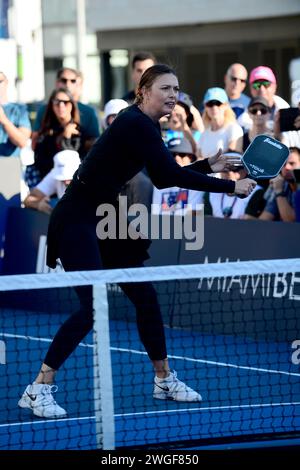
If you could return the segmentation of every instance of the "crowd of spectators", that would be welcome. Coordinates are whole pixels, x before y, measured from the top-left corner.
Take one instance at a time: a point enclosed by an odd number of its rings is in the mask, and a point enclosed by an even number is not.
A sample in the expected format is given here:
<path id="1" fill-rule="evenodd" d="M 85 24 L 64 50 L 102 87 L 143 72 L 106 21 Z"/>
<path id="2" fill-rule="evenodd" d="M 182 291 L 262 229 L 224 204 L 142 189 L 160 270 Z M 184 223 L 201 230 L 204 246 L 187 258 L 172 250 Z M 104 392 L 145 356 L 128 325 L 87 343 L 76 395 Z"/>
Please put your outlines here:
<path id="1" fill-rule="evenodd" d="M 221 148 L 223 153 L 241 155 L 257 135 L 263 134 L 273 136 L 291 149 L 288 160 L 277 177 L 269 181 L 265 180 L 257 185 L 256 191 L 248 198 L 241 201 L 229 194 L 207 194 L 203 192 L 189 191 L 183 188 L 170 188 L 159 190 L 152 186 L 145 169 L 125 185 L 120 194 L 127 196 L 128 204 L 143 203 L 154 213 L 184 214 L 188 210 L 196 210 L 197 203 L 205 203 L 205 213 L 214 217 L 268 220 L 279 220 L 287 222 L 299 221 L 299 180 L 293 171 L 300 168 L 300 102 L 299 116 L 295 118 L 294 130 L 283 132 L 280 127 L 280 110 L 289 108 L 289 104 L 277 94 L 276 72 L 264 65 L 259 65 L 248 72 L 244 65 L 237 63 L 229 65 L 225 73 L 223 86 L 212 86 L 206 90 L 201 103 L 194 103 L 192 98 L 184 91 L 180 91 L 176 105 L 172 113 L 161 120 L 162 138 L 179 165 L 186 165 L 197 159 L 203 159 L 216 154 Z M 28 191 L 22 202 L 24 207 L 50 213 L 55 202 L 62 195 L 78 166 L 100 134 L 109 127 L 119 112 L 134 102 L 140 77 L 146 69 L 156 63 L 156 59 L 151 52 L 139 52 L 133 58 L 131 65 L 132 89 L 122 97 L 108 101 L 98 116 L 94 108 L 80 101 L 83 82 L 83 73 L 68 67 L 58 70 L 53 90 L 47 102 L 39 108 L 32 130 L 25 104 L 8 102 L 7 95 L 8 80 L 4 72 L 0 72 L 0 157 L 21 157 L 23 164 L 23 180 Z M 233 171 L 219 176 L 237 180 L 243 176 L 243 169 L 237 166 Z M 22 159 L 29 147 L 32 155 L 31 161 Z"/>

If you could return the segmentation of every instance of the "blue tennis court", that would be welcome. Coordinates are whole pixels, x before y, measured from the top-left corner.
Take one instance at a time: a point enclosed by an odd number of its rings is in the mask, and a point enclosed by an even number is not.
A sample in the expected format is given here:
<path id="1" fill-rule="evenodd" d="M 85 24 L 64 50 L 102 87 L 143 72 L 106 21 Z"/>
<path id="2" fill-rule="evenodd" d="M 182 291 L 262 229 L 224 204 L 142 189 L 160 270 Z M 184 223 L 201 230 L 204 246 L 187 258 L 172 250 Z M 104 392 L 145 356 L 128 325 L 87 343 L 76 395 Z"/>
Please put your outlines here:
<path id="1" fill-rule="evenodd" d="M 152 399 L 153 383 L 153 374 L 151 366 L 138 337 L 135 323 L 113 320 L 110 324 L 116 439 L 116 447 L 135 447 L 175 442 L 178 447 L 190 442 L 231 437 L 286 433 L 293 437 L 296 432 L 300 432 L 300 366 L 291 362 L 291 343 L 283 341 L 256 340 L 251 336 L 212 334 L 176 328 L 166 328 L 167 341 L 171 366 L 177 371 L 178 377 L 203 396 L 203 403 L 182 403 L 156 400 Z M 0 364 L 1 382 L 0 390 L 3 406 L 0 412 L 0 449 L 92 449 L 96 447 L 96 437 L 93 396 L 93 348 L 92 334 L 87 337 L 65 364 L 57 376 L 58 391 L 56 401 L 68 411 L 68 417 L 60 420 L 46 420 L 34 417 L 30 411 L 18 408 L 17 402 L 26 385 L 35 377 L 43 357 L 62 317 L 52 313 L 51 317 L 43 312 L 14 311 L 12 316 L 8 308 L 2 311 L 2 322 L 5 326 L 0 337 L 6 348 L 5 364 Z"/>

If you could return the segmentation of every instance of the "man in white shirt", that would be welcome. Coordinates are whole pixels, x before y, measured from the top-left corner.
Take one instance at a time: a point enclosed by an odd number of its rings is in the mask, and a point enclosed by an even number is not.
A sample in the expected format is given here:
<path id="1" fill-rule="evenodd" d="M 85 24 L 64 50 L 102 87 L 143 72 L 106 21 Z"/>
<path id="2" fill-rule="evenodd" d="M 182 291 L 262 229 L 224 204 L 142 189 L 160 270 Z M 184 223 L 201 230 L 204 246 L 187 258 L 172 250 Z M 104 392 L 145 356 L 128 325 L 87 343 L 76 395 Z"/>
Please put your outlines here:
<path id="1" fill-rule="evenodd" d="M 24 201 L 24 206 L 30 208 L 38 210 L 47 214 L 51 213 L 53 209 L 53 205 L 62 197 L 65 191 L 80 163 L 80 158 L 78 152 L 71 150 L 65 150 L 57 153 L 54 157 L 54 167 L 40 182 L 36 187 L 32 188 L 29 194 Z M 58 196 L 55 198 L 51 198 L 51 196 Z"/>

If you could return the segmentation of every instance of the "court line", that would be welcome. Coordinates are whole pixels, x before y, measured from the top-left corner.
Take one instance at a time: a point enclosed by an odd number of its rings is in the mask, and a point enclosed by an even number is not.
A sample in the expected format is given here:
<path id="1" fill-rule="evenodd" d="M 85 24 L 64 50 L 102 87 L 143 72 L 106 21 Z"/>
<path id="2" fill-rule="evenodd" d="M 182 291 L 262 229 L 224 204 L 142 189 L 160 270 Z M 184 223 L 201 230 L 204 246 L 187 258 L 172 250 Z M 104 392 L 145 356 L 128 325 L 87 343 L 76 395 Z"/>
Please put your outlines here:
<path id="1" fill-rule="evenodd" d="M 52 339 L 47 338 L 37 337 L 29 335 L 22 335 L 6 333 L 0 333 L 0 336 L 3 336 L 8 338 L 17 339 L 30 340 L 44 342 L 51 343 L 52 341 Z M 79 342 L 79 346 L 91 348 L 95 347 L 92 344 L 80 343 Z"/>
<path id="2" fill-rule="evenodd" d="M 288 406 L 295 406 L 300 405 L 300 402 L 289 402 L 285 403 L 269 403 L 265 404 L 263 403 L 259 404 L 231 405 L 218 406 L 206 407 L 171 409 L 153 411 L 137 412 L 133 413 L 115 414 L 115 417 L 127 417 L 131 416 L 161 414 L 179 412 L 204 411 L 233 410 L 248 409 L 265 407 Z"/>
<path id="3" fill-rule="evenodd" d="M 253 371 L 273 373 L 278 374 L 282 374 L 284 375 L 300 377 L 300 373 L 296 373 L 278 370 L 268 369 L 249 366 L 245 366 L 229 363 L 220 362 L 200 359 L 195 358 L 191 358 L 183 356 L 168 355 L 168 358 L 174 359 L 185 360 L 185 361 L 201 363 L 217 366 L 227 367 L 239 369 L 244 369 Z M 142 354 L 147 355 L 147 353 L 139 351 L 122 348 L 115 348 L 111 347 L 111 350 L 119 351 L 124 352 L 129 352 L 137 354 Z"/>
<path id="4" fill-rule="evenodd" d="M 167 355 L 171 359 L 175 359 L 182 360 L 190 362 L 201 363 L 221 367 L 226 367 L 253 371 L 270 373 L 291 376 L 300 377 L 300 373 L 269 369 L 250 366 L 245 366 L 236 364 L 214 361 L 187 357 L 183 356 Z M 1 336 L 12 338 L 37 341 L 48 342 L 48 343 L 52 342 L 52 339 L 44 338 L 22 335 L 18 335 L 6 333 L 0 333 Z M 147 352 L 132 349 L 111 347 L 111 351 L 122 352 L 147 356 Z M 80 343 L 79 346 L 93 348 L 93 344 Z"/>
<path id="5" fill-rule="evenodd" d="M 96 416 L 87 416 L 85 417 L 69 418 L 40 420 L 33 421 L 23 422 L 10 423 L 0 424 L 0 428 L 8 426 L 8 427 L 21 426 L 28 425 L 43 424 L 48 423 L 48 424 L 60 422 L 67 422 L 83 420 L 94 420 Z"/>
<path id="6" fill-rule="evenodd" d="M 277 403 L 255 404 L 236 405 L 214 406 L 210 407 L 184 408 L 169 409 L 140 412 L 117 414 L 114 415 L 115 418 L 129 417 L 150 415 L 170 413 L 194 412 L 192 411 L 205 412 L 223 410 L 236 410 L 258 408 L 262 408 L 282 406 L 296 406 L 300 405 L 300 402 L 292 402 L 282 403 Z M 21 426 L 39 424 L 63 422 L 79 421 L 88 420 L 94 420 L 96 416 L 87 416 L 85 417 L 43 420 L 24 422 L 10 423 L 0 424 L 0 428 L 6 427 Z"/>

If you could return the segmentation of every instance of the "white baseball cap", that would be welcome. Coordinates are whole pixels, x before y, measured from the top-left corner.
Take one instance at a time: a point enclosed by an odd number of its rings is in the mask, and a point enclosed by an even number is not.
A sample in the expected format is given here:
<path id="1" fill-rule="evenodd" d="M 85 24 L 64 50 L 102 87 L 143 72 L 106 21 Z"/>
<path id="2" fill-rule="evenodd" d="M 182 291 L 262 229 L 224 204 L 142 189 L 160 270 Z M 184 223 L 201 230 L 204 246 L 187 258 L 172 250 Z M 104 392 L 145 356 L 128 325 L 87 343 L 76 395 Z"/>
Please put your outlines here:
<path id="1" fill-rule="evenodd" d="M 114 115 L 118 114 L 121 110 L 126 108 L 128 107 L 128 103 L 125 100 L 121 99 L 112 99 L 106 103 L 104 109 L 104 119 L 106 120 L 110 115 Z"/>
<path id="2" fill-rule="evenodd" d="M 64 150 L 57 153 L 54 157 L 54 169 L 53 167 L 54 179 L 62 181 L 71 180 L 75 172 L 81 163 L 78 151 L 70 150 Z"/>

